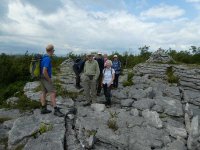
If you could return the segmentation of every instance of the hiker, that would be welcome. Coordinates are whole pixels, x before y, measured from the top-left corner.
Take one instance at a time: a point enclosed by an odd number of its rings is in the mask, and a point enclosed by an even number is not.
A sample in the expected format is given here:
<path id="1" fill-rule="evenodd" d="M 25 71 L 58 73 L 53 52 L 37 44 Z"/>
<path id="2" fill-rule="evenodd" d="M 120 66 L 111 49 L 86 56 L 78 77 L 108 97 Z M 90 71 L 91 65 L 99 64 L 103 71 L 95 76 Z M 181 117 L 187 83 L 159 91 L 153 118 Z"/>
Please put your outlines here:
<path id="1" fill-rule="evenodd" d="M 100 52 L 98 52 L 97 57 L 96 55 L 95 59 L 98 63 L 99 68 L 100 72 L 97 82 L 97 96 L 100 96 L 101 91 L 102 87 L 101 88 L 102 78 L 102 74 L 103 76 L 102 72 L 104 68 L 104 60 L 102 56 L 102 53 Z"/>
<path id="2" fill-rule="evenodd" d="M 105 105 L 108 107 L 112 106 L 111 105 L 111 90 L 112 86 L 115 76 L 115 72 L 113 68 L 110 66 L 112 66 L 112 62 L 111 60 L 107 60 L 105 64 L 105 67 L 103 71 L 103 75 L 102 86 L 104 90 L 104 93 L 106 101 Z"/>
<path id="3" fill-rule="evenodd" d="M 105 63 L 108 59 L 108 55 L 106 53 L 103 55 L 104 61 L 104 66 L 105 68 Z"/>
<path id="4" fill-rule="evenodd" d="M 118 88 L 118 81 L 121 69 L 121 63 L 118 59 L 118 56 L 116 55 L 113 56 L 112 67 L 115 71 L 115 77 L 113 82 L 113 86 L 114 88 Z"/>
<path id="5" fill-rule="evenodd" d="M 76 76 L 76 83 L 75 87 L 78 89 L 81 89 L 82 87 L 80 84 L 81 80 L 80 79 L 80 75 L 83 70 L 85 61 L 83 60 L 79 57 L 74 61 L 73 70 Z"/>
<path id="6" fill-rule="evenodd" d="M 86 102 L 82 105 L 86 106 L 91 104 L 91 102 L 94 103 L 96 102 L 96 83 L 100 73 L 99 67 L 97 61 L 93 59 L 93 54 L 88 54 L 87 57 L 87 61 L 85 62 L 83 74 L 82 80 L 83 82 L 84 92 L 86 100 Z"/>
<path id="7" fill-rule="evenodd" d="M 52 113 L 50 112 L 52 111 L 47 109 L 46 97 L 47 93 L 50 93 L 51 103 L 51 104 L 54 108 L 54 115 L 60 117 L 64 117 L 65 115 L 61 112 L 60 111 L 60 107 L 59 109 L 56 105 L 56 91 L 53 85 L 51 77 L 52 77 L 52 67 L 51 58 L 49 57 L 53 56 L 55 49 L 54 51 L 54 46 L 52 44 L 48 44 L 46 48 L 46 53 L 42 58 L 40 67 L 41 71 L 41 77 L 40 79 L 42 87 L 42 94 L 40 98 L 42 107 L 41 111 L 41 115 L 42 114 Z"/>

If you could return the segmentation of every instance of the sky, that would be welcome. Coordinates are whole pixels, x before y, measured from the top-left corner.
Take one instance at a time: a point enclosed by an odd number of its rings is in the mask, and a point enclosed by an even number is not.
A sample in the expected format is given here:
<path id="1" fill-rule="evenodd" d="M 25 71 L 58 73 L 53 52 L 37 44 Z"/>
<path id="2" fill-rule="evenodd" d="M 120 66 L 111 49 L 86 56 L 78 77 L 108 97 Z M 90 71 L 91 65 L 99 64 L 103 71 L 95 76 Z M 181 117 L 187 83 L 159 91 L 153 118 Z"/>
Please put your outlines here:
<path id="1" fill-rule="evenodd" d="M 116 51 L 123 54 L 125 52 L 134 54 L 138 54 L 139 52 L 138 48 L 145 46 L 150 46 L 149 51 L 155 51 L 160 48 L 164 49 L 189 50 L 192 45 L 199 47 L 200 35 L 200 0 L 0 0 L 0 53 L 13 54 L 23 54 L 27 51 L 30 53 L 44 53 L 47 44 L 52 43 L 55 47 L 55 54 L 60 55 L 65 55 L 70 52 L 77 54 L 81 54 L 95 51 L 110 54 Z"/>

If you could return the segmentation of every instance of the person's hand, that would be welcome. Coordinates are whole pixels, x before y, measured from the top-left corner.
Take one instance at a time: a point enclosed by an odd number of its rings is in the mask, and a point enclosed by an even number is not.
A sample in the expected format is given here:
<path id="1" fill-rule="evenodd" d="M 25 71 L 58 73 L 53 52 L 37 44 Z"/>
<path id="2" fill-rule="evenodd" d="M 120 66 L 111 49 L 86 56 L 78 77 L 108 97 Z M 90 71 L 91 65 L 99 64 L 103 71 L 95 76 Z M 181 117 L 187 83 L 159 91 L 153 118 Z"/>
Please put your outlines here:
<path id="1" fill-rule="evenodd" d="M 111 83 L 110 83 L 106 86 L 110 87 L 111 85 Z"/>
<path id="2" fill-rule="evenodd" d="M 101 83 L 101 87 L 103 87 L 103 83 Z"/>

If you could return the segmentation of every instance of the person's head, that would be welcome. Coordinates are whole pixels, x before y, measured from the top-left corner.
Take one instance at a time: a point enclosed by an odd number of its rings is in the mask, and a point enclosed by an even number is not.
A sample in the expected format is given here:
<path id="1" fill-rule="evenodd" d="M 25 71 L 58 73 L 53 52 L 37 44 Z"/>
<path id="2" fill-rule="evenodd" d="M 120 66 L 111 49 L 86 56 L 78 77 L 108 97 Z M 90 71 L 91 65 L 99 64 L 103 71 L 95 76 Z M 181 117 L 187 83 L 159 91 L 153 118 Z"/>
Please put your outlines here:
<path id="1" fill-rule="evenodd" d="M 87 55 L 87 59 L 90 61 L 92 61 L 94 56 L 92 53 L 88 53 Z"/>
<path id="2" fill-rule="evenodd" d="M 102 56 L 105 58 L 109 57 L 108 56 L 106 53 Z"/>
<path id="3" fill-rule="evenodd" d="M 97 58 L 101 58 L 102 57 L 102 53 L 100 52 L 98 52 L 96 56 Z"/>
<path id="4" fill-rule="evenodd" d="M 113 57 L 114 60 L 117 60 L 118 58 L 117 54 L 116 56 L 115 54 Z"/>
<path id="5" fill-rule="evenodd" d="M 108 68 L 110 68 L 112 65 L 112 61 L 111 60 L 107 60 L 105 63 L 105 67 Z"/>
<path id="6" fill-rule="evenodd" d="M 54 51 L 54 46 L 52 44 L 48 44 L 46 48 L 46 52 L 51 56 L 53 55 L 55 50 Z"/>

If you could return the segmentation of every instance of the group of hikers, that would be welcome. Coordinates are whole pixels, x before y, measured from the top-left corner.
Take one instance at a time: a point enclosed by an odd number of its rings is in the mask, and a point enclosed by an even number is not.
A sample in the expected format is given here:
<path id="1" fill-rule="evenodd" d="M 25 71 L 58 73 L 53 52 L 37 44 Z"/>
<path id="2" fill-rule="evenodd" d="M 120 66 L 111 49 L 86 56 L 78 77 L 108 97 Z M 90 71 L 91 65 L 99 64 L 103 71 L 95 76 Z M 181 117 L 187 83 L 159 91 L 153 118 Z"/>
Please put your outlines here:
<path id="1" fill-rule="evenodd" d="M 96 96 L 100 96 L 101 91 L 103 87 L 103 89 L 106 101 L 105 104 L 108 107 L 112 106 L 111 105 L 111 89 L 113 88 L 117 88 L 118 86 L 118 79 L 120 74 L 121 68 L 121 63 L 118 59 L 118 56 L 116 55 L 113 56 L 113 60 L 109 60 L 107 54 L 101 55 L 103 54 L 99 52 L 95 55 L 92 53 L 88 53 L 85 58 L 78 58 L 74 60 L 74 62 L 73 69 L 76 76 L 76 82 L 75 87 L 78 89 L 84 88 L 85 101 L 83 105 L 86 106 L 90 105 L 92 103 L 96 103 Z M 56 106 L 56 91 L 53 85 L 51 77 L 52 75 L 52 71 L 51 56 L 53 56 L 55 50 L 54 49 L 54 45 L 50 44 L 46 46 L 46 53 L 42 58 L 40 66 L 41 71 L 41 75 L 40 79 L 43 91 L 40 99 L 41 101 L 42 108 L 41 110 L 41 114 L 45 114 L 50 113 L 52 111 L 47 109 L 46 97 L 47 93 L 50 93 L 51 104 L 54 108 L 54 115 L 61 117 L 65 116 L 64 115 L 60 110 L 60 108 Z M 81 83 L 82 81 L 82 85 L 81 87 Z"/>

